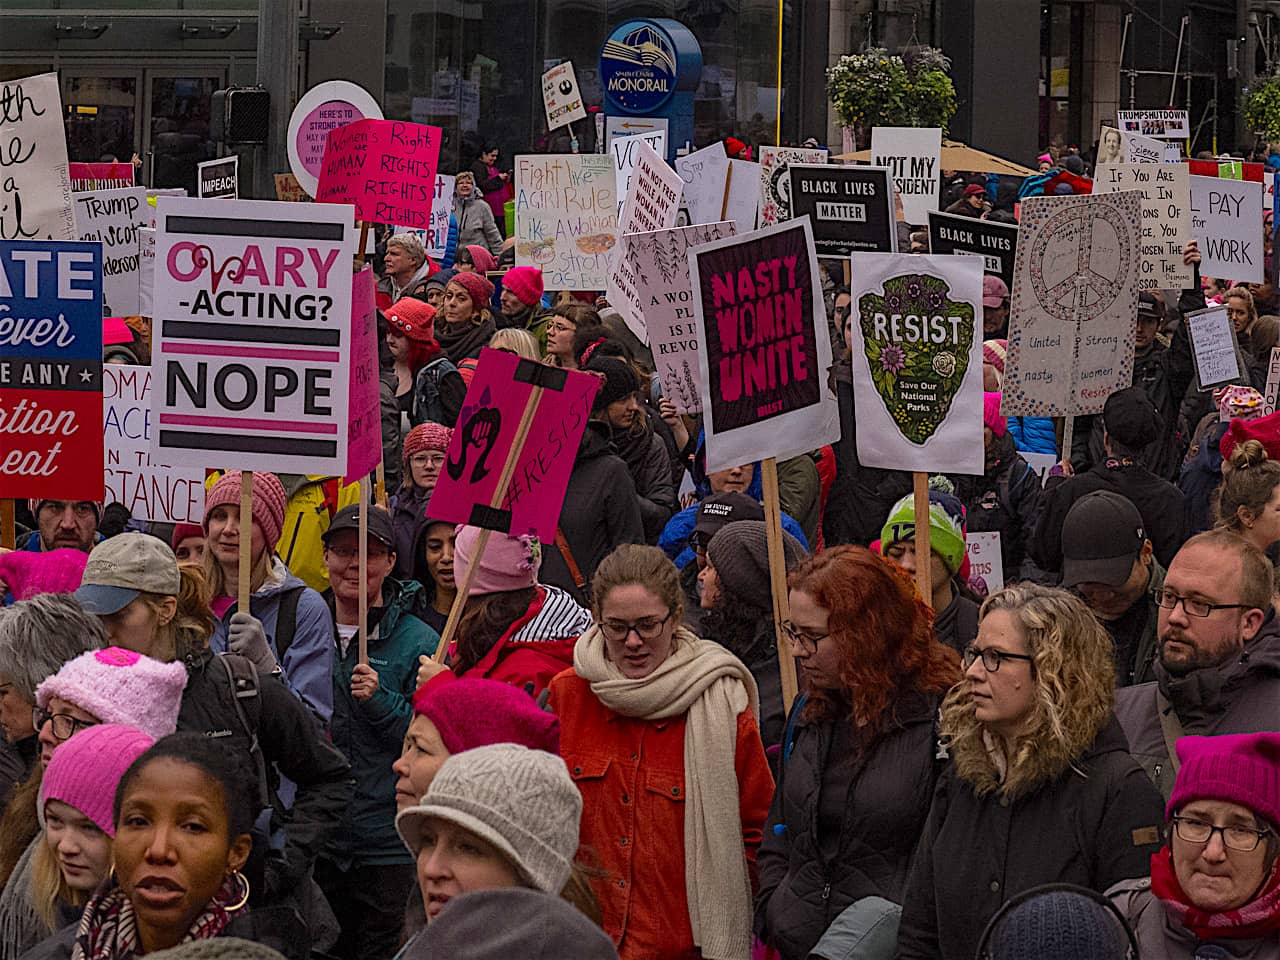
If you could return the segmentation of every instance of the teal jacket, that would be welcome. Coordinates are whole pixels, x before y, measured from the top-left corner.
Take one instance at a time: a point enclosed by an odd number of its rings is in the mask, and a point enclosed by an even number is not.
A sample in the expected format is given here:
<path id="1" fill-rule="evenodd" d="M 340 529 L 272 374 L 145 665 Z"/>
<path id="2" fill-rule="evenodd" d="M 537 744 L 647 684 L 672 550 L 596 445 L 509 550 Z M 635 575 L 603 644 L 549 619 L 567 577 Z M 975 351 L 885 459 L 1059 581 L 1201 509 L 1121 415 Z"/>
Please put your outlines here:
<path id="1" fill-rule="evenodd" d="M 368 701 L 358 702 L 351 694 L 351 675 L 359 659 L 358 637 L 351 640 L 345 656 L 334 632 L 332 741 L 350 762 L 356 792 L 322 856 L 344 870 L 357 866 L 409 863 L 413 860 L 395 830 L 395 775 L 391 765 L 398 759 L 413 712 L 412 701 L 420 655 L 433 655 L 439 641 L 438 633 L 411 612 L 422 602 L 422 587 L 416 582 L 401 582 L 388 578 L 383 584 L 383 606 L 369 609 L 368 662 L 378 675 L 378 689 Z M 333 608 L 332 591 L 326 591 L 325 598 Z"/>

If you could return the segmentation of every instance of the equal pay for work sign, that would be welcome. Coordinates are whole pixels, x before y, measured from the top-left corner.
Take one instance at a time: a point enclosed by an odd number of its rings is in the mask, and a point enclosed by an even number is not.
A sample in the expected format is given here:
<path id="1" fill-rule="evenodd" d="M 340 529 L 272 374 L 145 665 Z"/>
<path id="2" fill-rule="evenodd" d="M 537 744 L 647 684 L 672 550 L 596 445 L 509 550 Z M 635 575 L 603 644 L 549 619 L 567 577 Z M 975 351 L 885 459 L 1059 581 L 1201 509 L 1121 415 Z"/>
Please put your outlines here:
<path id="1" fill-rule="evenodd" d="M 204 200 L 165 197 L 159 200 L 153 338 L 153 407 L 159 425 L 152 433 L 152 450 L 157 462 L 343 476 L 346 470 L 354 208 L 348 205 L 306 204 L 237 200 Z"/>

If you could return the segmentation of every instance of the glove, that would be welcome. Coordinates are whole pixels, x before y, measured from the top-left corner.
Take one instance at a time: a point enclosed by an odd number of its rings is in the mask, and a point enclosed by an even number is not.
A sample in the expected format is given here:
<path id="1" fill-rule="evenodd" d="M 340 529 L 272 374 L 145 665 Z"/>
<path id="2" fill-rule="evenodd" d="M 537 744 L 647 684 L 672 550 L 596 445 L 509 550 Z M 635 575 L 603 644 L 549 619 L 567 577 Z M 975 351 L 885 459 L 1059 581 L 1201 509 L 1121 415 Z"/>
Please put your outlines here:
<path id="1" fill-rule="evenodd" d="M 252 662 L 259 673 L 269 674 L 276 670 L 278 666 L 275 656 L 268 643 L 261 621 L 247 613 L 238 612 L 231 617 L 228 633 L 228 648 L 230 652 L 244 657 Z"/>

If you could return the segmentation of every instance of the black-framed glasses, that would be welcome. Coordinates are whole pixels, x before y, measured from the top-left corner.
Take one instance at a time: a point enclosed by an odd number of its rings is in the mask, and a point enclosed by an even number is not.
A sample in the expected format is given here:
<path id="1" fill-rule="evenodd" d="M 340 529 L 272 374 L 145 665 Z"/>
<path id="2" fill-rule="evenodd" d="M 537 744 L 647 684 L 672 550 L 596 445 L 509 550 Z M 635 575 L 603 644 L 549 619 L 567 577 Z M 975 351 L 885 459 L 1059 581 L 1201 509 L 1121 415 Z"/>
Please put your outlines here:
<path id="1" fill-rule="evenodd" d="M 790 619 L 782 621 L 781 625 L 784 635 L 794 644 L 799 647 L 809 655 L 816 653 L 817 645 L 820 641 L 829 637 L 830 633 L 819 635 L 808 634 L 798 629 Z"/>
<path id="2" fill-rule="evenodd" d="M 1167 610 L 1172 610 L 1181 602 L 1184 612 L 1189 616 L 1199 618 L 1207 618 L 1212 612 L 1222 609 L 1253 609 L 1252 605 L 1239 603 L 1225 604 L 1216 604 L 1193 598 L 1181 596 L 1168 589 L 1163 588 L 1152 591 L 1152 597 L 1158 606 Z"/>
<path id="3" fill-rule="evenodd" d="M 38 731 L 42 729 L 46 723 L 51 723 L 51 728 L 54 738 L 60 742 L 68 740 L 78 732 L 98 724 L 98 721 L 86 721 L 67 714 L 56 714 L 36 705 L 32 709 L 32 725 Z"/>
<path id="4" fill-rule="evenodd" d="M 1220 833 L 1225 847 L 1240 852 L 1253 852 L 1271 831 L 1267 829 L 1259 829 L 1240 826 L 1220 826 L 1192 817 L 1174 816 L 1173 821 L 1175 834 L 1185 842 L 1196 844 L 1208 843 L 1215 832 Z"/>
<path id="5" fill-rule="evenodd" d="M 1003 661 L 1012 660 L 1034 663 L 1034 658 L 1029 655 L 1013 654 L 990 647 L 980 650 L 974 646 L 968 646 L 964 652 L 962 659 L 964 668 L 967 669 L 980 658 L 986 671 L 990 673 L 998 672 Z"/>
<path id="6" fill-rule="evenodd" d="M 667 615 L 661 618 L 652 617 L 633 622 L 617 620 L 602 620 L 599 625 L 605 638 L 613 642 L 625 642 L 633 630 L 641 640 L 652 640 L 657 638 L 671 618 L 673 612 L 669 611 Z"/>

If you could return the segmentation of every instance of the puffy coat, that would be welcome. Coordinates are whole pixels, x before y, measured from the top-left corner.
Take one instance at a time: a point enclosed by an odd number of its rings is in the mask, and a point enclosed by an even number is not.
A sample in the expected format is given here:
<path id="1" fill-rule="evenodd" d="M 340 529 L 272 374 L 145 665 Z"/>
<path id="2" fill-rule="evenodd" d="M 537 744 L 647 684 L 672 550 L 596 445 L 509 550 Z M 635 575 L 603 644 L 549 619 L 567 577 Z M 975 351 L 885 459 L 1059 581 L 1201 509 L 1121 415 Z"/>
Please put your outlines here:
<path id="1" fill-rule="evenodd" d="M 426 510 L 432 492 L 419 487 L 414 486 L 398 490 L 389 500 L 396 556 L 396 563 L 393 574 L 398 580 L 411 580 L 420 561 L 417 553 L 417 545 L 427 526 Z"/>
<path id="2" fill-rule="evenodd" d="M 484 200 L 473 195 L 467 198 L 463 198 L 455 194 L 453 212 L 457 222 L 457 247 L 464 247 L 475 243 L 484 247 L 496 258 L 501 252 L 503 238 L 496 224 L 493 212 Z"/>
<path id="3" fill-rule="evenodd" d="M 1175 776 L 1160 717 L 1160 694 L 1171 705 L 1184 734 L 1195 735 L 1236 734 L 1280 730 L 1280 620 L 1270 611 L 1255 637 L 1245 645 L 1239 656 L 1220 666 L 1199 668 L 1179 678 L 1170 675 L 1157 658 L 1152 666 L 1156 681 L 1117 690 L 1116 712 L 1133 754 L 1166 798 L 1171 794 Z"/>
<path id="4" fill-rule="evenodd" d="M 1009 432 L 1014 438 L 1017 451 L 1025 453 L 1058 454 L 1058 442 L 1052 418 L 1042 417 L 1026 417 L 1016 416 L 1007 418 Z"/>
<path id="5" fill-rule="evenodd" d="M 359 658 L 359 641 L 354 637 L 343 656 L 335 628 L 333 680 L 335 709 L 332 724 L 332 740 L 351 763 L 355 786 L 355 798 L 345 807 L 340 829 L 323 854 L 343 871 L 359 866 L 412 863 L 412 858 L 394 828 L 396 775 L 390 767 L 401 755 L 404 738 L 413 715 L 412 698 L 415 689 L 419 655 L 433 655 L 440 639 L 436 632 L 412 613 L 421 596 L 421 585 L 386 579 L 383 584 L 383 605 L 369 609 L 368 663 L 378 675 L 378 689 L 368 701 L 360 702 L 351 695 L 351 676 Z M 332 590 L 325 596 L 332 609 Z"/>
<path id="6" fill-rule="evenodd" d="M 650 424 L 646 422 L 633 432 L 610 428 L 611 440 L 617 453 L 627 465 L 634 483 L 642 520 L 646 542 L 655 543 L 664 526 L 677 509 L 676 487 L 672 482 L 670 458 L 666 445 Z"/>
<path id="7" fill-rule="evenodd" d="M 1213 954 L 1196 952 L 1203 942 L 1181 924 L 1162 904 L 1152 891 L 1150 877 L 1124 881 L 1110 889 L 1107 894 L 1129 923 L 1135 934 L 1142 956 L 1164 960 L 1194 960 L 1198 957 L 1218 956 L 1223 960 L 1280 960 L 1280 933 L 1273 932 L 1264 939 L 1215 939 L 1212 943 L 1223 952 Z"/>
<path id="8" fill-rule="evenodd" d="M 935 719 L 940 699 L 914 694 L 899 698 L 890 726 L 858 758 L 833 755 L 834 721 L 810 724 L 799 721 L 800 700 L 793 711 L 794 733 L 787 744 L 757 861 L 760 879 L 756 918 L 756 935 L 777 948 L 784 960 L 805 960 L 827 927 L 847 906 L 864 897 L 877 896 L 901 904 L 912 855 L 928 814 L 935 781 Z M 835 780 L 847 792 L 837 838 L 819 835 L 819 810 L 824 788 L 837 764 L 853 768 Z"/>
<path id="9" fill-rule="evenodd" d="M 1088 748 L 1063 771 L 1047 776 L 1041 786 L 1011 800 L 997 793 L 981 796 L 949 766 L 940 779 L 908 883 L 899 935 L 897 960 L 971 960 L 986 923 L 1009 897 L 1047 882 L 1073 883 L 1102 892 L 1121 880 L 1148 875 L 1150 856 L 1159 849 L 1163 812 L 1162 800 L 1128 752 L 1121 728 L 1112 718 Z"/>
<path id="10" fill-rule="evenodd" d="M 1028 543 L 1034 531 L 1042 493 L 1039 477 L 1016 450 L 1014 438 L 1008 434 L 996 439 L 999 449 L 982 476 L 954 475 L 955 492 L 966 508 L 967 532 L 999 532 L 1004 582 L 1009 583 L 1021 578 L 1021 569 L 1028 550 Z"/>
<path id="11" fill-rule="evenodd" d="M 480 661 L 460 676 L 467 678 L 496 680 L 521 687 L 532 682 L 535 694 L 548 687 L 551 679 L 573 663 L 573 649 L 579 636 L 592 626 L 591 613 L 579 605 L 569 593 L 552 586 L 537 586 L 535 598 L 525 613 L 514 621 Z"/>

